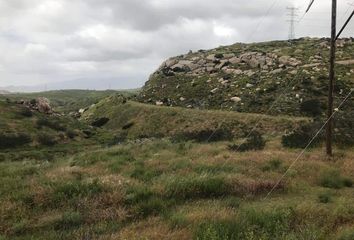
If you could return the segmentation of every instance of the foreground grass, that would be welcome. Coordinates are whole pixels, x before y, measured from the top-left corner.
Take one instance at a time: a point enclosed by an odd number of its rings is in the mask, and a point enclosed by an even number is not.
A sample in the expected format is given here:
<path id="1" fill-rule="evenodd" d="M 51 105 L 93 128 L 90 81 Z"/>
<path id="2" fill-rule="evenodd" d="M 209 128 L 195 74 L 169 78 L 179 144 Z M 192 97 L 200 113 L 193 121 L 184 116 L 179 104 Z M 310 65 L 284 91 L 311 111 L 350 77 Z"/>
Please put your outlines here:
<path id="1" fill-rule="evenodd" d="M 354 176 L 352 157 L 353 149 L 340 151 L 334 161 L 328 161 L 319 149 L 306 154 L 270 198 L 263 199 L 297 155 L 297 151 L 290 151 L 280 148 L 278 139 L 269 143 L 266 149 L 260 152 L 234 153 L 225 150 L 228 143 L 201 144 L 191 143 L 172 143 L 166 140 L 147 141 L 137 144 L 132 143 L 105 149 L 88 149 L 71 157 L 58 157 L 50 161 L 37 160 L 15 161 L 8 159 L 0 163 L 0 239 L 180 239 L 216 240 L 249 239 L 353 239 L 354 229 L 354 203 L 352 183 Z"/>

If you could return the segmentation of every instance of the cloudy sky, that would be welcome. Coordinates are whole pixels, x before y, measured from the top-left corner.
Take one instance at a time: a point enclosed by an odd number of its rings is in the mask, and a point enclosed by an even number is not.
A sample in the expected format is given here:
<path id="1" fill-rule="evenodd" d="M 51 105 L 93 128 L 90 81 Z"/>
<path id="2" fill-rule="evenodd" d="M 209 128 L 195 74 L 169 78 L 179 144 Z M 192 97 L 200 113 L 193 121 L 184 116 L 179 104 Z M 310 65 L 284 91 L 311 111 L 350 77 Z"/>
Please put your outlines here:
<path id="1" fill-rule="evenodd" d="M 299 8 L 298 14 L 300 19 L 310 0 L 160 0 L 0 0 L 0 87 L 11 86 L 35 86 L 41 90 L 57 88 L 88 88 L 103 89 L 112 88 L 119 89 L 140 87 L 165 58 L 193 50 L 206 49 L 238 42 L 253 42 L 287 38 L 289 26 L 286 6 L 294 6 Z M 296 36 L 329 36 L 330 0 L 316 0 L 312 10 L 296 27 Z M 339 26 L 351 12 L 350 5 L 354 0 L 338 0 Z M 348 36 L 353 33 L 353 23 L 344 34 Z"/>

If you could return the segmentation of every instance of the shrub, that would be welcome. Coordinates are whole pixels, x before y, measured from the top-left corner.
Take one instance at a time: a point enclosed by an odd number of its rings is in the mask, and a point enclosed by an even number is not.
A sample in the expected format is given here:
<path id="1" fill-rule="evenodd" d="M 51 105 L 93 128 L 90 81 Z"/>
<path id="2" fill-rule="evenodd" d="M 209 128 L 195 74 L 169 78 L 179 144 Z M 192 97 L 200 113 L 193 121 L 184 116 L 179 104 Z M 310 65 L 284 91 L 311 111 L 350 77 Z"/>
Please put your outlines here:
<path id="1" fill-rule="evenodd" d="M 151 198 L 154 194 L 150 189 L 144 186 L 138 185 L 134 185 L 136 186 L 130 186 L 126 191 L 126 196 L 125 203 L 128 204 L 136 204 L 140 202 L 146 201 L 146 200 Z"/>
<path id="2" fill-rule="evenodd" d="M 147 217 L 152 215 L 156 215 L 165 213 L 167 211 L 167 207 L 166 203 L 163 199 L 155 197 L 154 197 L 147 199 L 144 201 L 139 202 L 135 207 L 134 209 L 136 214 L 140 217 L 146 218 Z"/>
<path id="3" fill-rule="evenodd" d="M 102 127 L 108 123 L 110 119 L 106 117 L 102 117 L 102 118 L 97 119 L 92 122 L 91 125 L 95 127 Z"/>
<path id="4" fill-rule="evenodd" d="M 50 120 L 46 118 L 41 118 L 36 121 L 37 128 L 41 129 L 43 127 L 47 127 L 57 131 L 66 131 L 66 127 L 63 125 L 57 120 Z"/>
<path id="5" fill-rule="evenodd" d="M 213 129 L 201 129 L 186 131 L 175 134 L 172 138 L 173 141 L 177 142 L 186 141 L 207 142 L 225 141 L 229 141 L 233 139 L 233 134 L 230 128 L 220 128 L 215 130 Z"/>
<path id="6" fill-rule="evenodd" d="M 184 214 L 180 213 L 176 213 L 168 216 L 169 224 L 172 229 L 184 228 L 188 226 L 188 220 Z"/>
<path id="7" fill-rule="evenodd" d="M 344 177 L 341 176 L 339 171 L 335 170 L 329 170 L 324 172 L 323 172 L 320 177 L 320 184 L 322 187 L 338 189 L 345 187 L 351 187 L 353 186 L 353 182 L 351 179 Z"/>
<path id="8" fill-rule="evenodd" d="M 257 150 L 263 150 L 265 146 L 266 143 L 262 135 L 258 132 L 252 132 L 249 137 L 245 140 L 245 142 L 239 145 L 235 144 L 231 145 L 228 146 L 229 150 L 234 151 L 244 152 L 248 151 Z"/>
<path id="9" fill-rule="evenodd" d="M 340 147 L 349 147 L 354 146 L 354 111 L 344 111 L 337 114 L 334 120 L 334 126 L 335 130 L 334 135 L 334 142 Z"/>
<path id="10" fill-rule="evenodd" d="M 28 117 L 28 118 L 33 116 L 33 114 L 31 110 L 30 109 L 26 107 L 22 107 L 19 112 L 20 115 L 24 117 Z"/>
<path id="11" fill-rule="evenodd" d="M 66 129 L 66 136 L 71 139 L 73 139 L 79 135 L 78 132 L 72 129 L 68 129 L 67 131 Z"/>
<path id="12" fill-rule="evenodd" d="M 134 122 L 130 122 L 126 124 L 122 127 L 123 130 L 127 130 L 134 126 L 135 123 Z"/>
<path id="13" fill-rule="evenodd" d="M 39 134 L 37 139 L 40 144 L 47 146 L 53 146 L 58 143 L 57 142 L 57 141 L 55 136 L 50 134 L 44 133 L 40 133 L 42 134 Z"/>
<path id="14" fill-rule="evenodd" d="M 318 125 L 317 123 L 313 123 L 311 124 L 307 124 L 303 126 L 302 126 L 290 133 L 283 136 L 282 137 L 282 144 L 284 147 L 291 148 L 305 148 L 315 135 L 317 130 L 321 128 L 316 125 Z M 322 134 L 315 139 L 309 147 L 317 147 L 322 140 L 323 138 Z"/>
<path id="15" fill-rule="evenodd" d="M 318 201 L 321 203 L 326 203 L 324 204 L 329 203 L 333 200 L 331 199 L 332 197 L 330 193 L 323 193 L 318 195 Z"/>
<path id="16" fill-rule="evenodd" d="M 29 135 L 25 133 L 0 133 L 0 149 L 11 148 L 12 148 L 25 145 L 32 142 L 32 137 Z"/>
<path id="17" fill-rule="evenodd" d="M 313 99 L 311 100 L 305 101 L 301 103 L 300 107 L 300 111 L 306 114 L 307 115 L 313 116 L 313 117 L 321 115 L 323 111 L 321 102 L 317 99 Z"/>
<path id="18" fill-rule="evenodd" d="M 58 230 L 67 230 L 72 228 L 76 228 L 83 224 L 83 219 L 82 215 L 78 212 L 65 212 L 60 219 L 55 222 L 54 225 L 55 229 Z"/>
<path id="19" fill-rule="evenodd" d="M 219 53 L 217 54 L 215 54 L 215 58 L 221 59 L 225 56 L 223 54 Z"/>
<path id="20" fill-rule="evenodd" d="M 272 171 L 279 170 L 280 166 L 281 168 L 282 162 L 282 161 L 278 159 L 273 159 L 266 163 L 266 165 L 262 167 L 262 170 L 265 171 Z"/>

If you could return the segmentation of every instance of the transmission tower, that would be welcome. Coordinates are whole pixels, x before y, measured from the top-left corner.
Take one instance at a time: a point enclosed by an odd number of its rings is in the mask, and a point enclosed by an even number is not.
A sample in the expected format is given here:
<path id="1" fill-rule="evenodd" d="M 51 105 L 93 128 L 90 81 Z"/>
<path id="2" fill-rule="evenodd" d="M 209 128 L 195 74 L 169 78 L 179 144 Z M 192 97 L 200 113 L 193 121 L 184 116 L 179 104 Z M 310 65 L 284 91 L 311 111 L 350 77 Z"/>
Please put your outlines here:
<path id="1" fill-rule="evenodd" d="M 296 20 L 294 19 L 298 16 L 297 14 L 298 8 L 292 7 L 287 7 L 287 9 L 289 13 L 286 15 L 290 17 L 291 18 L 286 21 L 290 23 L 289 32 L 289 40 L 291 40 L 295 39 L 295 24 Z"/>

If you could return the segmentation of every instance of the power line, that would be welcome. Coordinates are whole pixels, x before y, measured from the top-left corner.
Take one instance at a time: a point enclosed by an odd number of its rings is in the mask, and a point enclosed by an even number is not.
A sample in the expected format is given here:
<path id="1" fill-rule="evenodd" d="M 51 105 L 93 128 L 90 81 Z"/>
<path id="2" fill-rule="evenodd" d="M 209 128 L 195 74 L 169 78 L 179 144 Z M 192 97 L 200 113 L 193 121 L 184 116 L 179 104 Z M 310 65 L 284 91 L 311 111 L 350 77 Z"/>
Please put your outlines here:
<path id="1" fill-rule="evenodd" d="M 268 16 L 271 11 L 276 5 L 279 1 L 280 0 L 274 0 L 274 1 L 267 10 L 265 14 L 264 16 L 263 14 L 263 16 L 258 23 L 256 27 L 248 37 L 246 41 L 247 42 L 252 38 L 255 33 L 256 32 L 257 32 L 260 26 L 264 21 L 267 16 Z"/>
<path id="2" fill-rule="evenodd" d="M 338 111 L 334 111 L 332 114 L 326 121 L 314 136 L 302 151 L 292 163 L 286 171 L 276 183 L 268 193 L 264 199 L 264 200 L 268 198 L 274 191 L 279 185 L 283 180 L 289 172 L 299 160 L 314 141 L 319 135 L 321 132 L 333 118 L 335 115 L 341 108 L 349 98 L 353 92 L 354 90 L 352 89 L 342 102 L 337 109 L 338 109 Z"/>

